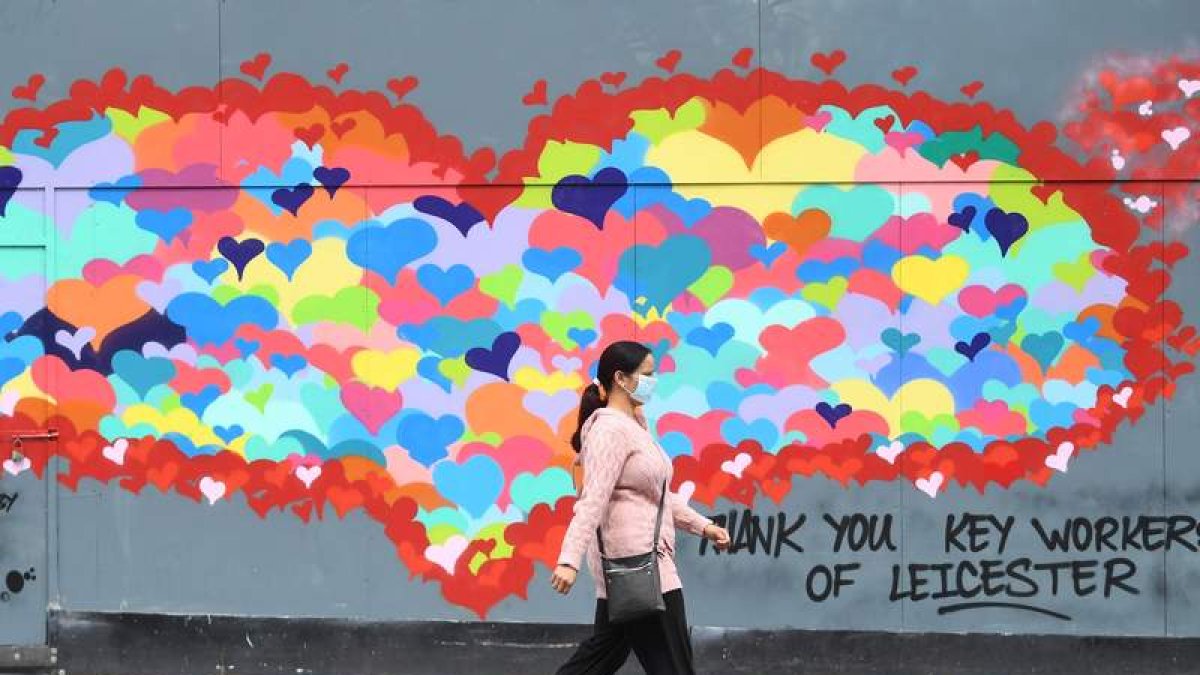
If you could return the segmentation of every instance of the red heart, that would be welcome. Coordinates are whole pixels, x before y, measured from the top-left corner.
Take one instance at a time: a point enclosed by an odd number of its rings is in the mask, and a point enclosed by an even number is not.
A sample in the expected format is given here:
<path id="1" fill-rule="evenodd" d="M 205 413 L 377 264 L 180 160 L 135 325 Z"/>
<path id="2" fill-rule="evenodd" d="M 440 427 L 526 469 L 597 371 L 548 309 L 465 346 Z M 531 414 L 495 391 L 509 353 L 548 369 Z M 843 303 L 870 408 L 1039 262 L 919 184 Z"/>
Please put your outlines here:
<path id="1" fill-rule="evenodd" d="M 344 76 L 349 70 L 348 64 L 342 62 L 326 72 L 329 78 L 340 85 Z"/>
<path id="2" fill-rule="evenodd" d="M 663 70 L 669 73 L 673 73 L 683 54 L 677 48 L 669 51 L 655 61 L 656 65 Z"/>
<path id="3" fill-rule="evenodd" d="M 46 78 L 41 73 L 37 73 L 30 76 L 25 84 L 16 86 L 12 89 L 11 93 L 14 98 L 31 101 L 36 101 L 38 93 L 45 82 Z"/>
<path id="4" fill-rule="evenodd" d="M 547 102 L 547 81 L 544 79 L 539 79 L 534 84 L 530 92 L 523 96 L 522 101 L 526 106 L 532 106 L 545 105 Z"/>
<path id="5" fill-rule="evenodd" d="M 149 482 L 155 485 L 161 492 L 166 493 L 169 489 L 179 474 L 180 468 L 178 464 L 172 461 L 161 465 L 149 468 L 146 472 L 146 476 Z"/>
<path id="6" fill-rule="evenodd" d="M 950 160 L 960 168 L 964 173 L 975 163 L 979 160 L 980 156 L 977 151 L 972 150 L 968 152 L 951 155 Z"/>
<path id="7" fill-rule="evenodd" d="M 254 57 L 241 63 L 240 68 L 241 72 L 258 80 L 262 80 L 266 70 L 272 61 L 272 57 L 267 53 L 263 52 L 258 54 Z"/>
<path id="8" fill-rule="evenodd" d="M 892 71 L 892 78 L 902 86 L 906 86 L 910 81 L 918 75 L 919 71 L 915 66 L 908 65 Z"/>
<path id="9" fill-rule="evenodd" d="M 893 115 L 888 115 L 874 120 L 874 124 L 885 134 L 889 132 L 895 123 L 896 119 Z"/>
<path id="10" fill-rule="evenodd" d="M 983 87 L 984 83 L 980 80 L 976 80 L 960 88 L 960 91 L 969 98 L 974 98 Z"/>
<path id="11" fill-rule="evenodd" d="M 320 124 L 313 124 L 306 127 L 298 128 L 294 130 L 296 137 L 304 142 L 310 150 L 321 140 L 325 130 L 324 126 Z"/>
<path id="12" fill-rule="evenodd" d="M 839 49 L 826 53 L 817 52 L 813 54 L 810 59 L 811 64 L 826 74 L 826 76 L 830 76 L 846 61 L 847 55 L 843 50 Z"/>
<path id="13" fill-rule="evenodd" d="M 331 123 L 331 129 L 336 137 L 340 138 L 347 132 L 356 127 L 356 120 L 353 118 L 346 118 Z"/>
<path id="14" fill-rule="evenodd" d="M 419 82 L 417 77 L 410 75 L 403 78 L 392 78 L 388 80 L 387 87 L 399 100 L 403 100 L 405 96 L 418 86 Z"/>
<path id="15" fill-rule="evenodd" d="M 33 142 L 37 145 L 44 148 L 49 148 L 59 133 L 58 127 L 53 128 L 43 130 L 43 133 Z"/>
<path id="16" fill-rule="evenodd" d="M 740 68 L 748 68 L 750 65 L 755 51 L 752 48 L 746 47 L 739 50 L 733 57 L 731 61 L 734 65 Z"/>
<path id="17" fill-rule="evenodd" d="M 1049 200 L 1059 189 L 1057 186 L 1044 184 L 1035 186 L 1030 189 L 1031 194 L 1038 198 L 1043 204 L 1047 204 Z"/>
<path id="18" fill-rule="evenodd" d="M 600 76 L 600 80 L 604 83 L 616 88 L 620 86 L 626 79 L 626 72 L 605 72 Z"/>

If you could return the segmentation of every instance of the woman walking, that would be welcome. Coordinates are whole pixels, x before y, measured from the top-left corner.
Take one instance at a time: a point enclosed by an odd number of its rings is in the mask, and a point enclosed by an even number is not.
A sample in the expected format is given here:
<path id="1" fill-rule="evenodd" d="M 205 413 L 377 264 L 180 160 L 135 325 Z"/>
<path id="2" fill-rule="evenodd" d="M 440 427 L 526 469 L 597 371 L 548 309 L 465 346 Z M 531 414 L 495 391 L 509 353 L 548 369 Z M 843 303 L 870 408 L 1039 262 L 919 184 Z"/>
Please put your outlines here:
<path id="1" fill-rule="evenodd" d="M 621 668 L 632 650 L 648 675 L 693 675 L 694 668 L 680 579 L 675 566 L 675 528 L 708 538 L 721 550 L 729 546 L 729 534 L 687 505 L 686 500 L 671 492 L 672 462 L 648 430 L 641 406 L 649 400 L 655 385 L 653 356 L 647 347 L 637 342 L 621 341 L 609 345 L 601 355 L 595 380 L 583 392 L 579 414 L 579 427 L 571 441 L 585 472 L 583 486 L 551 582 L 556 592 L 567 593 L 574 584 L 584 555 L 596 583 L 597 600 L 594 632 L 559 670 L 558 675 L 611 675 Z"/>

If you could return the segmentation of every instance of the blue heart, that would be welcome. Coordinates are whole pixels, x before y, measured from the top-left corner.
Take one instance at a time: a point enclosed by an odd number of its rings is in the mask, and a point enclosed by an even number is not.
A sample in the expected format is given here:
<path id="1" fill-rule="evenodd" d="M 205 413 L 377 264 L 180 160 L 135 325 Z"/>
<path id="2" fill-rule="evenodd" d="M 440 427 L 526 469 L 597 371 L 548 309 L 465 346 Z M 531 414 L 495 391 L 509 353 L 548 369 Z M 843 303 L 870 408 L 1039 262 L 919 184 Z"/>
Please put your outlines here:
<path id="1" fill-rule="evenodd" d="M 796 275 L 799 279 L 809 283 L 820 282 L 826 282 L 835 277 L 840 276 L 848 277 L 860 266 L 857 261 L 849 257 L 840 257 L 833 261 L 825 262 L 814 260 L 810 260 L 802 264 L 797 268 Z"/>
<path id="2" fill-rule="evenodd" d="M 691 440 L 687 435 L 680 432 L 669 432 L 660 437 L 660 443 L 666 453 L 671 457 L 684 456 L 692 454 L 693 450 L 693 445 Z"/>
<path id="3" fill-rule="evenodd" d="M 166 311 L 168 319 L 185 328 L 189 338 L 199 345 L 208 344 L 221 345 L 230 340 L 241 326 L 248 324 L 256 325 L 266 330 L 274 329 L 278 322 L 278 311 L 268 300 L 254 295 L 241 296 L 224 305 L 220 304 L 207 295 L 189 292 L 176 296 L 169 304 Z"/>
<path id="4" fill-rule="evenodd" d="M 723 345 L 734 336 L 735 331 L 729 323 L 719 322 L 710 327 L 697 327 L 688 333 L 686 339 L 688 343 L 704 349 L 711 355 L 715 356 Z"/>
<path id="5" fill-rule="evenodd" d="M 433 468 L 433 477 L 435 486 L 438 492 L 476 518 L 481 517 L 495 502 L 499 496 L 504 485 L 504 475 L 498 464 L 492 459 L 484 455 L 475 455 L 462 464 L 440 463 Z"/>
<path id="6" fill-rule="evenodd" d="M 377 273 L 390 283 L 395 281 L 397 274 L 410 263 L 432 252 L 438 243 L 437 234 L 427 222 L 415 218 L 405 218 L 396 221 L 386 227 L 366 227 L 355 232 L 347 242 L 347 257 L 359 266 Z"/>
<path id="7" fill-rule="evenodd" d="M 418 282 L 435 296 L 443 306 L 471 288 L 475 281 L 475 275 L 469 267 L 461 264 L 456 264 L 445 270 L 435 265 L 427 264 L 419 268 L 417 272 Z"/>
<path id="8" fill-rule="evenodd" d="M 752 257 L 762 263 L 764 267 L 770 268 L 775 261 L 786 251 L 787 245 L 783 242 L 774 242 L 769 246 L 765 246 L 757 243 L 750 246 L 749 250 Z"/>
<path id="9" fill-rule="evenodd" d="M 260 342 L 241 338 L 237 338 L 234 342 L 235 345 L 242 357 L 245 358 L 257 352 L 261 344 Z"/>
<path id="10" fill-rule="evenodd" d="M 902 255 L 898 250 L 878 240 L 872 239 L 863 246 L 863 262 L 866 267 L 890 274 L 893 267 Z"/>
<path id="11" fill-rule="evenodd" d="M 220 395 L 220 390 L 218 386 L 211 384 L 205 386 L 198 392 L 181 394 L 179 398 L 182 405 L 195 413 L 197 417 L 202 417 L 205 411 Z"/>
<path id="12" fill-rule="evenodd" d="M 578 251 L 567 247 L 560 247 L 550 251 L 538 248 L 530 248 L 523 254 L 522 259 L 524 265 L 529 271 L 544 277 L 555 283 L 561 275 L 573 270 L 582 263 L 582 257 Z"/>
<path id="13" fill-rule="evenodd" d="M 573 327 L 568 329 L 567 336 L 582 348 L 586 348 L 597 339 L 598 333 L 593 329 Z"/>
<path id="14" fill-rule="evenodd" d="M 401 417 L 397 425 L 397 442 L 408 451 L 409 455 L 416 461 L 427 467 L 448 455 L 447 447 L 459 439 L 466 430 L 461 419 L 452 415 L 444 415 L 436 419 L 420 411 Z"/>
<path id="15" fill-rule="evenodd" d="M 245 433 L 244 429 L 239 425 L 235 424 L 228 427 L 218 425 L 213 427 L 213 432 L 227 444 L 241 436 Z"/>
<path id="16" fill-rule="evenodd" d="M 135 218 L 136 225 L 140 228 L 155 234 L 166 243 L 171 242 L 193 222 L 192 212 L 185 208 L 178 207 L 165 212 L 149 209 L 139 211 Z"/>
<path id="17" fill-rule="evenodd" d="M 101 182 L 90 188 L 88 194 L 90 199 L 96 202 L 105 202 L 114 205 L 119 205 L 135 189 L 142 186 L 142 177 L 135 175 L 128 175 L 120 178 L 115 183 Z"/>
<path id="18" fill-rule="evenodd" d="M 229 263 L 224 258 L 213 259 L 213 260 L 193 262 L 191 266 L 196 275 L 211 285 L 214 280 L 228 269 Z"/>
<path id="19" fill-rule="evenodd" d="M 270 356 L 270 362 L 272 366 L 285 373 L 289 378 L 299 372 L 307 365 L 307 361 L 304 356 L 298 355 L 285 355 L 277 353 Z"/>
<path id="20" fill-rule="evenodd" d="M 1089 344 L 1100 329 L 1101 323 L 1097 317 L 1092 316 L 1080 321 L 1076 321 L 1066 324 L 1062 331 L 1065 337 L 1083 346 L 1089 346 Z"/>
<path id="21" fill-rule="evenodd" d="M 0 386 L 21 374 L 26 368 L 25 362 L 21 359 L 13 357 L 0 358 Z"/>
<path id="22" fill-rule="evenodd" d="M 452 391 L 453 382 L 440 372 L 439 366 L 442 359 L 436 356 L 429 356 L 421 359 L 418 363 L 417 368 L 417 372 L 427 380 L 438 386 L 448 393 Z"/>
<path id="23" fill-rule="evenodd" d="M 478 371 L 492 374 L 504 380 L 509 380 L 508 370 L 511 360 L 521 343 L 520 336 L 514 332 L 504 332 L 495 338 L 490 349 L 482 347 L 476 347 L 467 351 L 465 359 L 467 365 Z"/>
<path id="24" fill-rule="evenodd" d="M 716 410 L 737 411 L 742 401 L 748 394 L 747 390 L 730 382 L 718 381 L 710 383 L 705 391 L 706 401 L 711 409 Z"/>
<path id="25" fill-rule="evenodd" d="M 0 338 L 5 338 L 24 324 L 24 320 L 20 314 L 14 311 L 10 311 L 0 315 Z"/>
<path id="26" fill-rule="evenodd" d="M 165 384 L 177 373 L 175 365 L 169 359 L 158 357 L 146 358 L 136 352 L 128 350 L 123 350 L 116 353 L 110 361 L 115 375 L 125 382 L 143 399 L 152 388 L 158 385 Z"/>
<path id="27" fill-rule="evenodd" d="M 271 262 L 291 280 L 297 268 L 311 256 L 312 250 L 311 242 L 304 239 L 297 239 L 287 243 L 272 243 L 266 247 L 266 257 Z"/>
<path id="28" fill-rule="evenodd" d="M 778 439 L 778 430 L 773 422 L 766 419 L 758 419 L 748 423 L 740 417 L 734 417 L 725 421 L 721 426 L 721 434 L 728 444 L 735 446 L 745 440 L 751 440 L 756 442 L 764 449 L 773 449 Z"/>

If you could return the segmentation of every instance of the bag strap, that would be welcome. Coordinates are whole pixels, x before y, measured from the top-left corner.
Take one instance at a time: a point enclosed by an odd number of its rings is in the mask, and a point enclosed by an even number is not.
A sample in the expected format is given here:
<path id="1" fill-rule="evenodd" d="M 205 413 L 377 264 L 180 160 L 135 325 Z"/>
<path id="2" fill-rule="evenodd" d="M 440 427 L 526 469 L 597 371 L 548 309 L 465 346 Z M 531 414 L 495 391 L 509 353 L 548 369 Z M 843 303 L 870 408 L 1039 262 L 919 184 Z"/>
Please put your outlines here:
<path id="1" fill-rule="evenodd" d="M 661 489 L 656 518 L 655 532 L 651 550 L 657 553 L 658 549 L 662 519 L 667 488 L 667 479 L 664 478 Z M 606 555 L 601 529 L 600 526 L 597 526 L 597 538 L 599 550 L 601 557 L 605 559 Z"/>

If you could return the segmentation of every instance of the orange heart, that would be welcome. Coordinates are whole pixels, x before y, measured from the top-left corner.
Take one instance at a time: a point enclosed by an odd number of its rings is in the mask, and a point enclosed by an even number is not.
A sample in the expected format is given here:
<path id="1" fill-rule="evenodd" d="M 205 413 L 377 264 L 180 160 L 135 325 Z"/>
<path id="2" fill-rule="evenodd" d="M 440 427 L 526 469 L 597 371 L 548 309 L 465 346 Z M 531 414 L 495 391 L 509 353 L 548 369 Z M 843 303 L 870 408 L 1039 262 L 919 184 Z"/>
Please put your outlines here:
<path id="1" fill-rule="evenodd" d="M 94 349 L 99 350 L 104 340 L 112 331 L 133 321 L 145 314 L 150 308 L 136 293 L 136 286 L 142 280 L 132 275 L 120 275 L 109 279 L 99 286 L 94 286 L 86 281 L 78 279 L 67 279 L 56 282 L 48 292 L 47 305 L 56 316 L 77 328 L 89 326 L 96 331 L 90 343 Z"/>
<path id="2" fill-rule="evenodd" d="M 793 217 L 786 213 L 778 212 L 768 215 L 764 222 L 765 233 L 772 239 L 784 242 L 798 254 L 802 255 L 812 244 L 828 236 L 831 228 L 831 219 L 825 212 L 817 209 L 808 209 Z"/>

